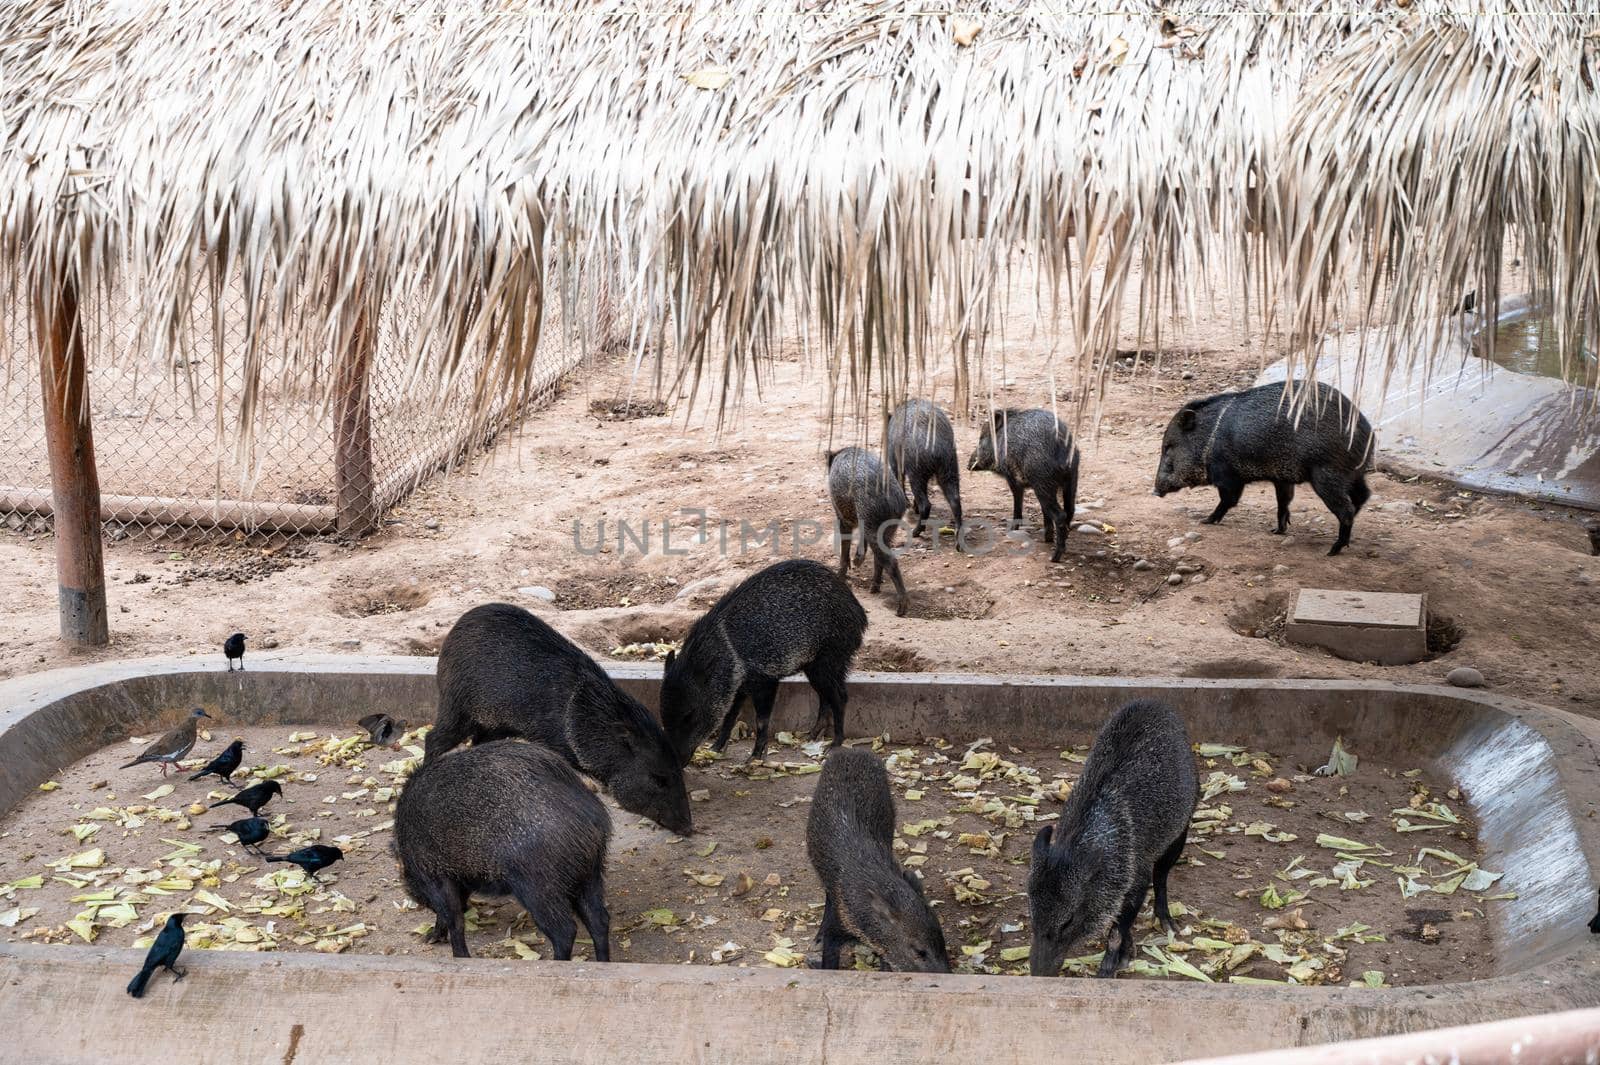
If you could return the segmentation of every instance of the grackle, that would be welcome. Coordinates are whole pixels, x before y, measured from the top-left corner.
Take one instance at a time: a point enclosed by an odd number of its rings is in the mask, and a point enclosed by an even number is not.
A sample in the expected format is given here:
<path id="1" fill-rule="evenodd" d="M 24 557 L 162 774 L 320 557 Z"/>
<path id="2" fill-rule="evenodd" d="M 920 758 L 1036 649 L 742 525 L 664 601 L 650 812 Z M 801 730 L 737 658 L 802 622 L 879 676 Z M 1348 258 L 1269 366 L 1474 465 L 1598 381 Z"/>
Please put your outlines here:
<path id="1" fill-rule="evenodd" d="M 138 757 L 118 768 L 126 769 L 142 763 L 161 763 L 163 776 L 167 775 L 168 768 L 186 757 L 195 745 L 199 718 L 211 716 L 197 706 L 183 724 L 169 731 L 147 745 Z"/>
<path id="2" fill-rule="evenodd" d="M 231 785 L 231 774 L 237 770 L 241 763 L 244 744 L 242 740 L 236 738 L 227 748 L 209 762 L 200 770 L 189 778 L 191 781 L 200 779 L 205 776 L 213 774 Z"/>
<path id="3" fill-rule="evenodd" d="M 245 651 L 245 644 L 246 638 L 244 634 L 236 632 L 227 638 L 223 646 L 223 650 L 227 660 L 228 671 L 232 672 L 234 660 L 238 660 L 240 671 L 244 669 L 243 659 Z"/>
<path id="4" fill-rule="evenodd" d="M 282 795 L 281 785 L 275 780 L 268 780 L 238 791 L 232 796 L 211 805 L 209 809 L 215 809 L 223 805 L 236 804 L 249 809 L 252 815 L 258 814 L 261 808 L 275 795 Z"/>
<path id="5" fill-rule="evenodd" d="M 259 853 L 259 845 L 271 835 L 270 825 L 267 819 L 260 817 L 250 817 L 223 825 L 211 825 L 212 830 L 229 831 L 236 835 L 240 844 L 247 849 L 256 849 Z"/>
<path id="6" fill-rule="evenodd" d="M 400 739 L 406 731 L 406 723 L 394 719 L 387 714 L 375 713 L 364 717 L 357 723 L 369 732 L 371 743 L 375 746 L 397 747 Z"/>
<path id="7" fill-rule="evenodd" d="M 143 966 L 127 986 L 127 993 L 136 998 L 142 997 L 151 976 L 160 968 L 165 968 L 174 975 L 175 979 L 183 979 L 186 974 L 184 970 L 177 969 L 174 964 L 182 951 L 185 943 L 185 933 L 183 922 L 187 914 L 181 912 L 171 914 L 147 953 Z"/>
<path id="8" fill-rule="evenodd" d="M 268 861 L 290 863 L 298 866 L 308 875 L 315 879 L 319 871 L 342 859 L 343 851 L 335 846 L 318 844 L 296 850 L 281 856 L 266 856 Z"/>

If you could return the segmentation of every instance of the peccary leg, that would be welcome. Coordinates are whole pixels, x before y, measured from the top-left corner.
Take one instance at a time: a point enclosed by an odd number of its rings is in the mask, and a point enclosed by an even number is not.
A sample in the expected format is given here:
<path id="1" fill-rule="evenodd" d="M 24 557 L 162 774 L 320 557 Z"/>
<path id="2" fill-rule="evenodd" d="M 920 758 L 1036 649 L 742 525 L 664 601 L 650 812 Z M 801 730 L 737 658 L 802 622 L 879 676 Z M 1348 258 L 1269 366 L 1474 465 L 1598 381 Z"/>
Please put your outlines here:
<path id="1" fill-rule="evenodd" d="M 448 936 L 454 957 L 470 957 L 465 938 L 465 894 L 456 884 L 440 881 L 423 885 L 425 900 L 436 915 L 435 935 L 442 926 Z"/>
<path id="2" fill-rule="evenodd" d="M 609 913 L 604 900 L 603 865 L 590 877 L 575 905 L 578 915 L 594 943 L 595 959 L 600 962 L 609 962 Z"/>
<path id="3" fill-rule="evenodd" d="M 928 475 L 919 473 L 910 479 L 913 496 L 915 512 L 917 516 L 917 521 L 911 535 L 914 539 L 921 534 L 931 512 L 931 502 L 928 491 Z"/>
<path id="4" fill-rule="evenodd" d="M 748 761 L 756 761 L 765 757 L 769 739 L 771 718 L 778 688 L 778 680 L 750 673 L 746 678 L 745 686 L 750 695 L 755 710 L 757 727 L 755 744 Z"/>
<path id="5" fill-rule="evenodd" d="M 1355 480 L 1350 483 L 1348 491 L 1356 512 L 1360 511 L 1370 497 L 1371 493 L 1363 475 L 1358 475 Z"/>
<path id="6" fill-rule="evenodd" d="M 1314 491 L 1338 520 L 1339 526 L 1338 537 L 1329 552 L 1330 556 L 1338 555 L 1349 543 L 1356 511 L 1356 507 L 1350 496 L 1347 486 L 1337 471 L 1325 468 L 1320 468 L 1313 471 L 1311 480 Z"/>
<path id="7" fill-rule="evenodd" d="M 745 690 L 741 689 L 735 695 L 732 703 L 721 724 L 712 749 L 720 754 L 724 751 L 731 737 L 732 731 L 738 719 L 740 709 L 746 696 Z"/>
<path id="8" fill-rule="evenodd" d="M 1156 861 L 1153 872 L 1154 892 L 1154 908 L 1157 918 L 1170 934 L 1174 936 L 1178 935 L 1178 927 L 1171 914 L 1168 901 L 1168 877 L 1171 870 L 1180 858 L 1185 842 L 1186 832 L 1179 836 L 1169 848 Z"/>
<path id="9" fill-rule="evenodd" d="M 530 886 L 514 893 L 516 898 L 528 911 L 539 931 L 550 941 L 554 958 L 563 961 L 571 960 L 576 934 L 576 922 L 565 906 L 558 906 L 547 903 L 537 887 Z"/>
<path id="10" fill-rule="evenodd" d="M 1273 533 L 1280 535 L 1285 533 L 1290 522 L 1290 506 L 1295 494 L 1296 485 L 1292 482 L 1274 482 L 1277 504 L 1277 525 Z"/>
<path id="11" fill-rule="evenodd" d="M 958 534 L 957 543 L 959 547 L 960 541 L 959 534 L 963 523 L 958 474 L 952 470 L 939 476 L 938 481 L 941 491 L 952 513 L 952 527 L 956 529 Z"/>
<path id="12" fill-rule="evenodd" d="M 425 761 L 448 752 L 466 741 L 471 734 L 473 728 L 472 723 L 463 716 L 441 709 L 434 727 L 429 732 L 424 742 L 425 752 Z"/>
<path id="13" fill-rule="evenodd" d="M 1021 523 L 1023 516 L 1023 499 L 1026 485 L 1007 479 L 1013 495 L 1013 511 L 1012 520 L 1016 523 Z"/>
<path id="14" fill-rule="evenodd" d="M 847 529 L 841 523 L 840 530 L 840 553 L 839 576 L 843 578 L 847 577 L 849 568 L 852 543 L 850 538 L 854 530 L 853 526 Z"/>
<path id="15" fill-rule="evenodd" d="M 1097 977 L 1112 977 L 1132 959 L 1135 945 L 1133 927 L 1137 915 L 1142 906 L 1150 885 L 1150 878 L 1147 874 L 1136 878 L 1137 886 L 1127 894 L 1117 920 L 1118 943 L 1114 951 L 1109 944 L 1097 973 Z"/>
<path id="16" fill-rule="evenodd" d="M 851 938 L 839 920 L 835 903 L 831 895 L 827 895 L 818 935 L 821 948 L 821 956 L 818 968 L 835 971 L 839 968 L 841 948 Z"/>
<path id="17" fill-rule="evenodd" d="M 815 662 L 804 670 L 805 675 L 819 697 L 819 707 L 815 724 L 809 738 L 816 739 L 821 737 L 825 722 L 831 716 L 833 738 L 832 747 L 842 745 L 844 725 L 844 712 L 848 697 L 844 675 Z"/>
<path id="18" fill-rule="evenodd" d="M 1203 520 L 1203 524 L 1218 524 L 1226 514 L 1240 501 L 1245 483 L 1232 476 L 1224 475 L 1219 477 L 1213 475 L 1212 482 L 1218 493 L 1219 501 L 1212 513 Z"/>

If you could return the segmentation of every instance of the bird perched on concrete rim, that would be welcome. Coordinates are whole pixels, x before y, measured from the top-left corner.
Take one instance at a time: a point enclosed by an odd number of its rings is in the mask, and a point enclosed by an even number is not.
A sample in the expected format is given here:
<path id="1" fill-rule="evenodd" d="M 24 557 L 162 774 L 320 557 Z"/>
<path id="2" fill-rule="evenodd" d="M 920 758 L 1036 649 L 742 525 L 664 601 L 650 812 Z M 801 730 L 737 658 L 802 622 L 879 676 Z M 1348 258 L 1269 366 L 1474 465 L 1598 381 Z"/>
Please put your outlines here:
<path id="1" fill-rule="evenodd" d="M 244 633 L 236 632 L 228 637 L 223 646 L 223 650 L 227 661 L 228 671 L 232 672 L 234 660 L 238 661 L 240 671 L 244 669 L 243 661 L 246 637 Z"/>
<path id="2" fill-rule="evenodd" d="M 357 723 L 368 731 L 373 746 L 382 746 L 397 747 L 399 739 L 403 736 L 406 730 L 406 723 L 394 719 L 386 714 L 376 713 L 365 716 Z"/>
<path id="3" fill-rule="evenodd" d="M 281 785 L 275 780 L 268 780 L 243 789 L 228 798 L 211 804 L 210 809 L 230 804 L 236 804 L 249 809 L 252 815 L 258 814 L 261 808 L 275 795 L 282 795 Z"/>
<path id="4" fill-rule="evenodd" d="M 154 941 L 148 952 L 142 968 L 128 984 L 127 993 L 136 998 L 142 997 L 150 978 L 157 969 L 164 968 L 173 974 L 174 978 L 180 980 L 187 974 L 174 966 L 185 944 L 185 933 L 183 922 L 188 914 L 179 912 L 170 914 L 165 925 Z"/>
<path id="5" fill-rule="evenodd" d="M 296 850 L 280 856 L 266 856 L 268 861 L 290 863 L 296 865 L 315 880 L 319 871 L 342 859 L 343 851 L 335 846 L 318 844 Z"/>
<path id="6" fill-rule="evenodd" d="M 183 724 L 169 731 L 147 745 L 137 758 L 119 767 L 125 769 L 143 763 L 161 763 L 163 776 L 167 775 L 168 768 L 185 758 L 195 745 L 199 718 L 211 716 L 197 706 Z"/>
<path id="7" fill-rule="evenodd" d="M 191 781 L 200 779 L 205 776 L 214 774 L 231 785 L 231 774 L 237 770 L 241 764 L 244 745 L 243 740 L 235 739 L 232 743 L 197 772 L 190 777 Z"/>

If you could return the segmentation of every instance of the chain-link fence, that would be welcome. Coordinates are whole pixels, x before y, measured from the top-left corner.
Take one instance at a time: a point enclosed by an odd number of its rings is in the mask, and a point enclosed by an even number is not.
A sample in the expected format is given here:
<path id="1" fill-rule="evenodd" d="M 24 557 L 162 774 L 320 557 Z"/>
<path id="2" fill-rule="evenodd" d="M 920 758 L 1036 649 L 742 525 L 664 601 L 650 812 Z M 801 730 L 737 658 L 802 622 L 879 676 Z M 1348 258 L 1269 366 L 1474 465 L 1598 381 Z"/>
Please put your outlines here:
<path id="1" fill-rule="evenodd" d="M 517 410 L 503 404 L 486 420 L 468 418 L 471 390 L 486 359 L 483 351 L 470 352 L 449 396 L 418 395 L 407 380 L 427 382 L 442 362 L 442 347 L 427 352 L 423 372 L 407 379 L 420 313 L 414 308 L 386 306 L 365 368 L 336 360 L 331 350 L 293 360 L 274 336 L 257 346 L 263 363 L 256 378 L 250 446 L 241 448 L 240 416 L 246 388 L 243 299 L 238 289 L 225 290 L 222 351 L 213 340 L 211 298 L 200 285 L 190 323 L 165 366 L 126 350 L 140 344 L 137 296 L 82 307 L 95 447 L 106 532 L 114 540 L 140 531 L 158 536 L 270 532 L 294 535 L 357 534 L 377 526 L 383 514 L 430 476 L 461 462 L 512 420 L 551 396 L 561 379 L 582 358 L 584 343 L 597 347 L 611 340 L 611 310 L 603 289 L 575 303 L 589 319 L 588 330 L 569 328 L 555 299 L 547 305 L 531 390 Z M 51 512 L 50 467 L 41 412 L 40 362 L 25 303 L 0 300 L 0 519 L 13 528 L 47 522 Z M 333 403 L 322 402 L 334 373 Z"/>

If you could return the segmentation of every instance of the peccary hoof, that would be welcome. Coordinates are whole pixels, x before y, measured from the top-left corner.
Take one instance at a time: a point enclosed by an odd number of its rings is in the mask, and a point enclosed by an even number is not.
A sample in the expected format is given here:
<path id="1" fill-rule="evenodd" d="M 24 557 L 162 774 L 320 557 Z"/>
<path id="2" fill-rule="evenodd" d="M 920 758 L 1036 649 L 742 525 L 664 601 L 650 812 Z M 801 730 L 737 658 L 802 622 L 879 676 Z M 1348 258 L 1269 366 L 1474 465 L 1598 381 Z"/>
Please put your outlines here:
<path id="1" fill-rule="evenodd" d="M 905 617 L 908 611 L 908 601 L 903 600 L 898 603 L 896 610 L 896 615 L 899 617 Z"/>

